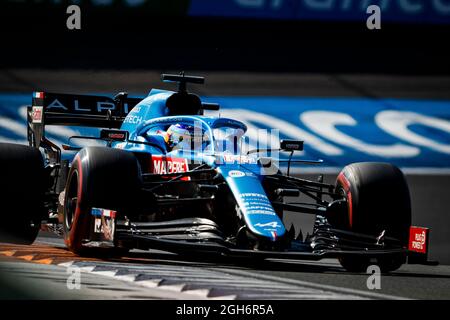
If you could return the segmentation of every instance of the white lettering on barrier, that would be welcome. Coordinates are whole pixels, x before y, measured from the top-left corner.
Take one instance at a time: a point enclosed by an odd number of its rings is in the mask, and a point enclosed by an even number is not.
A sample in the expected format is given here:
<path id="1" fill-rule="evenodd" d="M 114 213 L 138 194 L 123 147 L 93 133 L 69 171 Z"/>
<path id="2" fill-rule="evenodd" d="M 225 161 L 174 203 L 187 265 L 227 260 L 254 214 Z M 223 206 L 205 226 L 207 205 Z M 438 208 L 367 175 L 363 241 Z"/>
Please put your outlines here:
<path id="1" fill-rule="evenodd" d="M 303 130 L 294 124 L 269 115 L 248 110 L 240 109 L 228 109 L 221 111 L 222 115 L 237 118 L 244 122 L 255 122 L 263 124 L 267 127 L 272 128 L 279 128 L 282 133 L 287 136 L 299 140 L 308 141 L 308 146 L 326 155 L 333 156 L 338 156 L 344 154 L 343 150 L 333 145 L 326 142 L 318 137 Z"/>
<path id="2" fill-rule="evenodd" d="M 309 147 L 315 149 L 326 156 L 344 156 L 344 150 L 339 145 L 351 147 L 357 151 L 381 157 L 389 157 L 406 158 L 420 155 L 420 146 L 434 151 L 448 155 L 450 154 L 450 140 L 437 140 L 412 131 L 409 126 L 418 125 L 442 131 L 445 134 L 450 134 L 450 121 L 436 116 L 430 116 L 410 111 L 384 110 L 375 115 L 375 125 L 383 131 L 395 138 L 406 142 L 411 145 L 400 144 L 382 145 L 368 143 L 340 131 L 336 126 L 341 125 L 358 126 L 357 122 L 350 114 L 327 111 L 308 111 L 300 114 L 300 119 L 314 134 L 297 127 L 295 123 L 283 120 L 270 115 L 242 109 L 225 109 L 223 113 L 233 118 L 237 118 L 248 124 L 249 134 L 257 142 L 261 125 L 267 128 L 280 128 L 281 135 L 298 139 L 302 139 L 306 141 Z M 22 124 L 4 116 L 0 121 L 0 126 L 10 132 L 25 137 Z M 80 133 L 69 128 L 48 126 L 47 131 L 58 136 L 70 136 Z M 69 110 L 61 102 L 56 99 L 46 108 L 52 110 Z M 274 146 L 280 139 L 271 130 L 265 137 Z M 141 116 L 128 116 L 125 122 L 137 124 L 143 121 Z M 84 111 L 86 106 L 73 101 L 75 111 Z M 18 108 L 20 118 L 26 119 L 26 107 Z M 14 141 L 5 133 L 0 137 L 1 141 Z M 326 142 L 319 137 L 315 133 L 333 142 Z M 106 110 L 106 105 L 101 107 Z M 259 147 L 255 144 L 252 148 Z"/>
<path id="3" fill-rule="evenodd" d="M 356 126 L 357 124 L 356 120 L 348 114 L 329 111 L 308 111 L 300 114 L 300 120 L 310 129 L 316 133 L 330 140 L 340 144 L 374 156 L 403 158 L 416 156 L 420 153 L 420 149 L 403 144 L 397 143 L 390 145 L 379 145 L 369 144 L 361 140 L 352 137 L 338 130 L 335 126 L 339 125 Z"/>
<path id="4" fill-rule="evenodd" d="M 447 154 L 450 154 L 450 144 L 444 144 L 422 136 L 410 130 L 408 127 L 415 124 L 421 125 L 436 129 L 441 130 L 450 134 L 450 121 L 420 114 L 418 113 L 408 111 L 386 110 L 378 113 L 375 117 L 375 123 L 383 130 L 395 137 L 415 145 L 426 147 L 433 150 Z"/>

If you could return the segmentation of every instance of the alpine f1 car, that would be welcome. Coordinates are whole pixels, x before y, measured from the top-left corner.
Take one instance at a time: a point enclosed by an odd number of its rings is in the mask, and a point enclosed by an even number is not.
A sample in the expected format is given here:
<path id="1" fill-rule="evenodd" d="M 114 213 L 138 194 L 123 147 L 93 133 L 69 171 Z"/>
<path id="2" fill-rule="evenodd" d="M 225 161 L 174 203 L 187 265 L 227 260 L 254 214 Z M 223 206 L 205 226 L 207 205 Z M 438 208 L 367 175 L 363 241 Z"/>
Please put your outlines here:
<path id="1" fill-rule="evenodd" d="M 97 250 L 118 253 L 133 249 L 159 249 L 180 254 L 205 254 L 238 257 L 318 260 L 327 257 L 338 258 L 343 267 L 350 271 L 365 271 L 369 264 L 378 264 L 384 272 L 395 270 L 406 262 L 426 262 L 428 228 L 411 227 L 410 196 L 406 180 L 399 169 L 388 163 L 356 163 L 346 166 L 339 175 L 335 184 L 324 183 L 322 179 L 311 181 L 289 175 L 289 167 L 295 162 L 289 157 L 287 174 L 282 174 L 278 160 L 260 155 L 268 149 L 242 150 L 241 143 L 247 129 L 245 123 L 229 118 L 205 116 L 203 110 L 219 110 L 219 105 L 202 102 L 198 96 L 187 91 L 187 83 L 204 83 L 203 77 L 181 75 L 162 75 L 163 81 L 178 82 L 178 92 L 153 89 L 148 96 L 142 99 L 128 97 L 127 93 L 120 93 L 114 97 L 61 94 L 35 92 L 28 110 L 28 146 L 0 143 L 0 160 L 2 175 L 0 186 L 1 205 L 0 210 L 2 240 L 31 244 L 42 226 L 61 226 L 66 246 L 75 253 L 82 255 Z M 72 136 L 60 147 L 46 137 L 46 125 L 80 126 L 99 128 L 95 136 Z M 301 226 L 292 226 L 288 231 L 283 222 L 283 215 L 286 211 L 316 216 L 313 232 L 304 237 Z M 281 140 L 275 150 L 292 153 L 303 149 L 303 141 Z M 103 146 L 81 147 L 72 142 L 82 139 L 103 143 Z M 309 199 L 300 203 L 294 199 Z M 295 163 L 310 162 L 296 159 Z M 63 153 L 71 156 L 64 159 Z"/>

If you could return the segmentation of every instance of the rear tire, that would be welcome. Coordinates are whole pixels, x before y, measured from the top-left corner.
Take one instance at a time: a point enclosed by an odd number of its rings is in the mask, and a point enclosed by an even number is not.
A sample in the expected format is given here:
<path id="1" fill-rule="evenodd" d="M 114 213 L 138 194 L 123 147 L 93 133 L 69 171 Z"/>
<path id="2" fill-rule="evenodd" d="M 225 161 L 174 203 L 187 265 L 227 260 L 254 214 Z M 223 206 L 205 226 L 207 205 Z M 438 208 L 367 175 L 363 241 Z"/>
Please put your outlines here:
<path id="1" fill-rule="evenodd" d="M 32 244 L 36 238 L 40 228 L 40 224 L 45 215 L 44 198 L 46 183 L 44 167 L 42 156 L 38 149 L 23 145 L 4 143 L 0 143 L 0 168 L 1 172 L 0 187 L 0 241 L 18 244 Z"/>
<path id="2" fill-rule="evenodd" d="M 340 226 L 355 232 L 378 236 L 385 229 L 385 235 L 400 240 L 401 244 L 406 247 L 408 242 L 409 230 L 411 223 L 411 207 L 409 189 L 403 173 L 396 167 L 387 163 L 364 162 L 366 163 L 356 163 L 346 166 L 339 175 L 336 184 L 337 192 L 341 193 L 347 200 L 348 210 L 345 216 L 341 217 Z M 369 259 L 364 257 L 342 257 L 339 262 L 346 270 L 354 272 L 365 272 L 370 263 Z M 398 269 L 406 260 L 406 256 L 402 254 L 376 259 L 382 272 L 389 272 Z"/>
<path id="3" fill-rule="evenodd" d="M 140 168 L 135 156 L 131 152 L 103 147 L 89 147 L 81 150 L 75 157 L 69 172 L 65 192 L 63 215 L 63 226 L 65 243 L 72 252 L 81 255 L 89 255 L 88 248 L 83 247 L 83 242 L 89 239 L 92 223 L 91 208 L 100 208 L 114 210 L 120 213 L 126 212 L 134 204 L 133 200 L 141 189 Z M 111 248 L 107 254 L 122 253 L 126 251 L 121 248 Z"/>

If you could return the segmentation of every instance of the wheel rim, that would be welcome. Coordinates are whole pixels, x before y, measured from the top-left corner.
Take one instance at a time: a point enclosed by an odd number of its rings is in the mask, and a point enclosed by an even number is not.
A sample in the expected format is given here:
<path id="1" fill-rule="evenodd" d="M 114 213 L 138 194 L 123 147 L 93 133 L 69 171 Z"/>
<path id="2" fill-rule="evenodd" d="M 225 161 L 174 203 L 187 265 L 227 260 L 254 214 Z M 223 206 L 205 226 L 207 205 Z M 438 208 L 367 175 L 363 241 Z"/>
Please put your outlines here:
<path id="1" fill-rule="evenodd" d="M 69 187 L 66 194 L 65 209 L 65 217 L 64 222 L 67 230 L 70 230 L 72 227 L 75 215 L 78 199 L 78 174 L 76 170 L 74 170 L 70 179 Z"/>

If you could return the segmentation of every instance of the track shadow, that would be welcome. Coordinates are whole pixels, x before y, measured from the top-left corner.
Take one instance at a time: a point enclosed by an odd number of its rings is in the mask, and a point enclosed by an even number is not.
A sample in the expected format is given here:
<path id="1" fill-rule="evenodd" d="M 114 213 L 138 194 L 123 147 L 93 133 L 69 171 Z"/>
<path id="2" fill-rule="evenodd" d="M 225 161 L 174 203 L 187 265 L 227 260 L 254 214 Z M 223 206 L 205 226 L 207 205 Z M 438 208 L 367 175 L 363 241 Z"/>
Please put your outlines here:
<path id="1" fill-rule="evenodd" d="M 130 252 L 125 256 L 118 258 L 104 258 L 103 261 L 140 264 L 158 263 L 159 264 L 174 265 L 187 264 L 194 267 L 224 267 L 232 269 L 249 269 L 254 270 L 277 271 L 313 272 L 317 273 L 328 272 L 334 272 L 338 273 L 345 272 L 342 268 L 336 266 L 332 266 L 316 264 L 312 264 L 297 262 L 286 262 L 260 259 L 242 258 L 233 258 L 216 255 L 180 255 L 160 252 L 156 253 L 148 252 Z"/>
<path id="2" fill-rule="evenodd" d="M 103 261 L 138 264 L 151 264 L 156 263 L 166 265 L 187 265 L 193 267 L 205 267 L 224 268 L 240 270 L 244 269 L 251 270 L 286 272 L 317 273 L 355 275 L 359 275 L 367 277 L 367 273 L 354 273 L 345 271 L 342 267 L 335 265 L 320 264 L 320 262 L 298 261 L 286 261 L 243 258 L 232 258 L 219 256 L 203 255 L 180 255 L 162 252 L 152 253 L 154 252 L 130 252 L 125 256 L 118 258 L 112 258 L 102 259 Z M 443 279 L 450 279 L 450 275 L 438 274 L 433 274 L 405 271 L 397 271 L 391 273 L 383 274 L 384 276 L 393 277 L 416 278 Z"/>
<path id="3" fill-rule="evenodd" d="M 116 252 L 112 255 L 109 251 L 101 250 L 92 250 L 86 255 L 80 258 L 81 262 L 85 259 L 114 263 L 147 264 L 158 264 L 175 266 L 180 265 L 195 267 L 201 267 L 224 268 L 239 270 L 252 270 L 286 272 L 315 273 L 351 275 L 356 275 L 367 276 L 367 273 L 351 273 L 346 271 L 337 264 L 328 264 L 317 261 L 297 260 L 299 261 L 289 260 L 284 261 L 280 260 L 260 259 L 241 257 L 226 257 L 218 254 L 204 253 L 195 253 L 177 254 L 161 251 L 152 250 L 148 251 Z M 390 277 L 442 279 L 450 279 L 450 275 L 409 271 L 410 270 L 402 270 L 389 273 L 383 275 Z M 66 248 L 54 247 L 60 250 L 68 251 Z"/>

